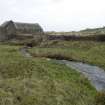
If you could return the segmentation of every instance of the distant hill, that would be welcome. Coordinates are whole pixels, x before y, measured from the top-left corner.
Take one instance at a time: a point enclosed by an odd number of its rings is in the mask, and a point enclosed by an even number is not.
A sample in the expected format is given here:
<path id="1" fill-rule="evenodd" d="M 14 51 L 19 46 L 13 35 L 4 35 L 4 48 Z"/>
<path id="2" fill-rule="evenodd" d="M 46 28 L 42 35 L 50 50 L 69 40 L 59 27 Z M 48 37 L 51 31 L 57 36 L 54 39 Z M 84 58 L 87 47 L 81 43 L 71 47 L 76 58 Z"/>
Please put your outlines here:
<path id="1" fill-rule="evenodd" d="M 105 33 L 105 27 L 101 27 L 103 28 L 92 28 L 94 29 L 89 28 L 84 30 L 77 31 L 65 32 L 57 32 L 53 31 L 49 32 L 46 32 L 46 34 L 51 35 L 67 35 L 68 36 L 69 35 L 82 36 L 97 35 L 104 35 Z"/>
<path id="2" fill-rule="evenodd" d="M 94 35 L 97 34 L 95 35 L 101 34 L 105 34 L 105 27 L 101 27 L 103 28 L 96 28 L 90 29 L 90 28 L 83 30 L 79 31 L 80 33 L 87 34 L 91 34 L 89 35 L 94 34 Z"/>

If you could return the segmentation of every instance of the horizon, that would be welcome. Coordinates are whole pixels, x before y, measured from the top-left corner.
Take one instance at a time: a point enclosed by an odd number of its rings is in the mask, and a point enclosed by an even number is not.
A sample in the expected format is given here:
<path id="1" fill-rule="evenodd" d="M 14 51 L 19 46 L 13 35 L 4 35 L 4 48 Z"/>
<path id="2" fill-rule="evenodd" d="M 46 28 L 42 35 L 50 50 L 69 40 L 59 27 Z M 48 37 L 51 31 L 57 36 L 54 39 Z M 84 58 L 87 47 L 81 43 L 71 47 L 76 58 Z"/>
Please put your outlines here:
<path id="1" fill-rule="evenodd" d="M 102 27 L 97 27 L 89 28 L 91 27 L 85 28 L 83 28 L 79 30 L 75 30 L 67 31 L 57 31 L 53 30 L 47 31 L 43 30 L 46 32 L 74 32 L 72 31 L 76 32 L 83 31 L 81 30 L 91 29 L 104 28 L 105 26 L 100 26 Z M 34 23 L 30 22 L 32 23 L 28 22 L 17 21 L 11 20 L 8 20 L 4 21 L 2 24 L 1 22 L 0 27 L 4 22 L 11 21 L 18 23 L 25 23 L 34 24 L 38 24 L 43 28 L 39 23 Z"/>
<path id="2" fill-rule="evenodd" d="M 67 32 L 72 31 L 78 31 L 89 28 L 96 28 L 105 26 L 105 20 L 104 22 L 105 16 L 105 12 L 104 14 L 105 9 L 105 5 L 104 7 L 105 1 L 103 0 L 64 0 L 26 0 L 28 1 L 22 0 L 12 0 L 8 2 L 8 0 L 0 0 L 0 13 L 1 11 L 0 18 L 0 24 L 8 20 L 12 20 L 17 22 L 34 23 L 39 23 L 45 31 Z"/>

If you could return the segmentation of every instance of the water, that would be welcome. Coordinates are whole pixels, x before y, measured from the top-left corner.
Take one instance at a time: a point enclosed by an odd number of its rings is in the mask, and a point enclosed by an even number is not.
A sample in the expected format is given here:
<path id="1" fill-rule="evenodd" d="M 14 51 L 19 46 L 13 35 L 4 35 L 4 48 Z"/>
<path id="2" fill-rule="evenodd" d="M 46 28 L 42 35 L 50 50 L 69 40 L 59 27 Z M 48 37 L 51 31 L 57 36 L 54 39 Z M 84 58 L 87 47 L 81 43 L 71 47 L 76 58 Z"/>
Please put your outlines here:
<path id="1" fill-rule="evenodd" d="M 55 60 L 58 62 L 64 64 L 69 67 L 74 69 L 75 70 L 79 71 L 79 72 L 84 74 L 90 81 L 92 85 L 96 88 L 97 91 L 100 91 L 105 90 L 105 70 L 103 70 L 103 69 L 96 66 L 91 65 L 82 63 L 83 62 L 78 62 L 63 60 Z"/>
<path id="2" fill-rule="evenodd" d="M 105 70 L 103 70 L 103 69 L 96 66 L 91 65 L 82 63 L 83 62 L 78 62 L 63 60 L 54 60 L 59 63 L 64 64 L 69 67 L 74 69 L 75 70 L 76 70 L 83 74 L 90 80 L 91 84 L 95 87 L 97 91 L 101 91 L 104 90 L 105 92 Z M 31 58 L 32 57 L 30 53 L 29 53 L 27 48 L 25 47 L 24 47 L 20 49 L 20 51 L 23 55 L 24 56 L 28 58 Z M 49 58 L 48 60 L 50 60 Z"/>
<path id="3" fill-rule="evenodd" d="M 20 49 L 21 54 L 25 57 L 30 58 L 32 57 L 30 53 L 28 52 L 28 48 L 24 47 Z"/>

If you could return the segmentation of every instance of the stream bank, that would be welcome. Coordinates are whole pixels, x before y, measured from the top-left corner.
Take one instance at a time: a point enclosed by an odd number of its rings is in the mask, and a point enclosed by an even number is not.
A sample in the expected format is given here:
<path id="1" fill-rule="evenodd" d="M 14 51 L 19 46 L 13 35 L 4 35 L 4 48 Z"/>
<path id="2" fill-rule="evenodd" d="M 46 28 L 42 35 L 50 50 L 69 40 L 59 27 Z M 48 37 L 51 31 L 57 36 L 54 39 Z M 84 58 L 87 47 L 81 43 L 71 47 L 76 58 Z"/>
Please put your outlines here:
<path id="1" fill-rule="evenodd" d="M 68 67 L 73 68 L 75 70 L 76 70 L 85 75 L 85 77 L 86 77 L 90 80 L 91 84 L 95 87 L 97 91 L 104 91 L 105 89 L 105 70 L 99 67 L 88 64 L 87 64 L 80 62 L 71 61 L 65 60 L 55 60 L 57 63 L 64 64 Z"/>
<path id="2" fill-rule="evenodd" d="M 97 66 L 92 66 L 94 65 L 87 64 L 80 62 L 71 61 L 65 60 L 59 60 L 49 59 L 55 61 L 57 63 L 64 64 L 68 67 L 72 68 L 77 71 L 85 75 L 85 77 L 87 77 L 90 81 L 93 87 L 94 86 L 95 87 L 97 91 L 101 91 L 105 90 L 105 70 L 104 70 L 101 68 Z M 20 51 L 23 56 L 28 58 L 32 58 L 33 57 L 29 52 L 27 47 L 24 47 L 20 49 Z"/>

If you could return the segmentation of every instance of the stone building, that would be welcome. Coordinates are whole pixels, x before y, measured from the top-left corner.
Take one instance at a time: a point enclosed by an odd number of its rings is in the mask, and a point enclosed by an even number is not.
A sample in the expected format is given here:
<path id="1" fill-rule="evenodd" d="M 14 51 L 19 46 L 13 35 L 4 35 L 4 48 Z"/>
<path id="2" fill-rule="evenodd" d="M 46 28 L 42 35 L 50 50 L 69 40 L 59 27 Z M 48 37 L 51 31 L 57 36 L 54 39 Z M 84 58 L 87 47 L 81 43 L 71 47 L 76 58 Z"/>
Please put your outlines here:
<path id="1" fill-rule="evenodd" d="M 30 38 L 41 38 L 43 35 L 43 30 L 41 26 L 37 23 L 33 24 L 29 23 L 24 23 L 9 21 L 7 21 L 3 23 L 0 27 L 0 41 L 2 41 L 14 39 L 21 39 L 19 40 L 23 39 L 27 38 L 25 39 Z"/>

